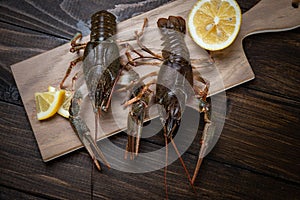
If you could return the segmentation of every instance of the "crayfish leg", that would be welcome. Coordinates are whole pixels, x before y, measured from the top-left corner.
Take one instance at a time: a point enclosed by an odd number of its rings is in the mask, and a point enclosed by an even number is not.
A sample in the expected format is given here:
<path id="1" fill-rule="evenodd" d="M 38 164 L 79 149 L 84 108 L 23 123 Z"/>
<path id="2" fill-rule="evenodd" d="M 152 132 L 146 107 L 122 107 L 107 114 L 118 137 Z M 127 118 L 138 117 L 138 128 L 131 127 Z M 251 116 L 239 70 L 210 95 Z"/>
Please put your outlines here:
<path id="1" fill-rule="evenodd" d="M 155 58 L 162 59 L 162 56 L 158 54 L 155 53 L 145 46 L 141 41 L 141 37 L 143 36 L 145 29 L 145 28 L 148 24 L 148 19 L 146 18 L 145 17 L 144 22 L 142 28 L 140 32 L 136 31 L 135 32 L 137 43 L 138 45 L 141 49 L 142 50 L 153 56 Z"/>
<path id="2" fill-rule="evenodd" d="M 60 87 L 61 89 L 64 88 L 64 83 L 67 78 L 68 78 L 72 71 L 73 67 L 77 65 L 77 63 L 82 61 L 83 59 L 82 55 L 81 57 L 76 58 L 75 60 L 71 61 L 69 66 L 65 74 L 65 75 L 60 84 Z"/>
<path id="3" fill-rule="evenodd" d="M 84 49 L 86 47 L 87 43 L 78 43 L 77 41 L 82 39 L 82 35 L 79 31 L 79 33 L 76 33 L 74 37 L 71 40 L 71 45 L 70 52 L 74 53 L 75 52 L 79 52 L 79 50 Z"/>
<path id="4" fill-rule="evenodd" d="M 142 131 L 142 126 L 144 125 L 142 124 L 138 126 L 138 129 L 136 137 L 135 151 L 135 155 L 137 156 L 139 151 L 140 140 Z"/>
<path id="5" fill-rule="evenodd" d="M 195 181 L 200 169 L 202 162 L 207 150 L 209 141 L 210 141 L 213 135 L 214 131 L 214 127 L 212 122 L 210 118 L 211 118 L 211 108 L 210 103 L 207 102 L 202 99 L 200 99 L 199 112 L 203 112 L 204 114 L 204 121 L 205 123 L 201 138 L 200 143 L 201 146 L 199 151 L 197 163 L 196 165 L 192 179 L 192 183 L 193 185 Z"/>
<path id="6" fill-rule="evenodd" d="M 70 52 L 75 53 L 73 52 L 78 52 L 82 49 L 86 49 L 85 48 L 87 44 L 85 43 L 77 43 L 77 40 L 80 40 L 82 38 L 82 34 L 80 33 L 76 33 L 74 37 L 71 40 L 71 45 Z M 60 84 L 60 87 L 61 89 L 65 87 L 63 86 L 66 79 L 67 79 L 71 72 L 74 66 L 75 66 L 84 59 L 83 56 L 81 56 L 77 58 L 70 62 L 70 64 L 65 74 L 65 75 Z"/>
<path id="7" fill-rule="evenodd" d="M 141 53 L 135 49 L 128 43 L 122 44 L 123 47 L 124 45 L 126 49 L 125 56 L 127 59 L 127 63 L 124 63 L 125 67 L 129 65 L 136 67 L 136 66 L 145 65 L 152 65 L 157 66 L 162 63 L 161 62 L 163 58 L 162 55 L 160 55 L 154 52 L 147 47 L 142 43 L 141 38 L 143 35 L 146 27 L 148 23 L 148 19 L 146 18 L 145 17 L 144 22 L 142 28 L 140 32 L 136 31 L 134 32 L 135 36 L 135 39 L 139 48 L 143 51 L 150 55 L 146 56 Z M 155 59 L 161 61 L 159 62 L 149 62 L 137 61 L 142 59 Z M 133 54 L 137 55 L 134 57 L 131 55 Z"/>
<path id="8" fill-rule="evenodd" d="M 197 82 L 201 84 L 203 86 L 195 85 L 194 86 L 194 90 L 196 94 L 196 96 L 199 102 L 198 107 L 198 112 L 200 113 L 204 113 L 204 121 L 205 123 L 200 142 L 201 147 L 200 148 L 197 162 L 192 179 L 192 183 L 193 185 L 195 181 L 198 174 L 204 157 L 207 149 L 210 136 L 212 136 L 214 131 L 212 127 L 212 123 L 210 118 L 211 116 L 211 106 L 210 102 L 207 102 L 211 99 L 207 98 L 210 84 L 208 80 L 204 79 L 201 75 L 199 71 L 193 70 L 194 76 L 194 82 L 197 83 Z"/>
<path id="9" fill-rule="evenodd" d="M 165 191 L 166 195 L 166 199 L 168 199 L 168 194 L 167 179 L 167 174 L 168 158 L 168 138 L 165 130 L 164 138 L 165 136 L 165 146 L 166 150 L 165 159 L 164 176 Z"/>

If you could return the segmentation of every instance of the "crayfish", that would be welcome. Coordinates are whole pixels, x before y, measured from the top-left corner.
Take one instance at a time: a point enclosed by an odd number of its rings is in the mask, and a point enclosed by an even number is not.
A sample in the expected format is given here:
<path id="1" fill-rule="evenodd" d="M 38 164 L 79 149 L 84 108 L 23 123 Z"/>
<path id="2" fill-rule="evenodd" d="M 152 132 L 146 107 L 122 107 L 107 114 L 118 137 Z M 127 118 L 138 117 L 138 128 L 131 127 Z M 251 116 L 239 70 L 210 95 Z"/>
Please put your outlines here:
<path id="1" fill-rule="evenodd" d="M 82 44 L 75 42 L 83 36 L 79 33 L 72 39 L 71 43 L 72 47 L 70 51 L 75 52 L 84 49 L 84 53 L 82 57 L 77 58 L 76 60 L 72 61 L 60 85 L 62 88 L 64 82 L 69 75 L 72 69 L 78 62 L 83 61 L 83 72 L 85 81 L 88 91 L 88 95 L 93 107 L 93 111 L 95 116 L 95 139 L 93 140 L 90 134 L 90 131 L 83 119 L 79 115 L 81 102 L 83 97 L 83 88 L 81 87 L 76 90 L 69 109 L 70 115 L 70 121 L 72 126 L 91 156 L 98 169 L 101 170 L 98 160 L 101 159 L 109 168 L 109 165 L 104 156 L 101 152 L 96 143 L 98 128 L 98 122 L 101 112 L 102 111 L 106 112 L 110 104 L 112 92 L 121 73 L 122 69 L 119 58 L 119 49 L 112 36 L 116 34 L 116 17 L 112 14 L 106 11 L 100 11 L 91 16 L 91 29 L 90 40 L 87 44 Z"/>
<path id="2" fill-rule="evenodd" d="M 72 47 L 70 51 L 75 52 L 84 49 L 84 55 L 72 61 L 61 83 L 61 87 L 63 87 L 64 82 L 77 62 L 83 61 L 83 72 L 88 92 L 89 99 L 92 104 L 93 110 L 95 117 L 95 126 L 96 128 L 95 139 L 92 139 L 89 128 L 79 114 L 84 88 L 80 87 L 76 90 L 70 106 L 70 121 L 74 129 L 91 156 L 98 169 L 101 169 L 98 160 L 101 159 L 108 167 L 109 165 L 96 143 L 98 121 L 102 111 L 105 112 L 109 109 L 111 98 L 122 72 L 130 67 L 133 67 L 145 64 L 138 59 L 155 59 L 160 61 L 160 67 L 158 72 L 149 74 L 131 83 L 129 100 L 125 102 L 125 106 L 130 106 L 127 127 L 128 138 L 126 148 L 126 154 L 130 152 L 133 159 L 133 154 L 138 155 L 140 140 L 144 121 L 148 107 L 151 101 L 160 106 L 158 110 L 160 119 L 163 127 L 163 133 L 166 149 L 165 184 L 167 170 L 168 156 L 167 144 L 171 142 L 184 168 L 190 183 L 192 187 L 200 167 L 206 146 L 206 140 L 209 129 L 212 123 L 210 119 L 211 106 L 208 102 L 207 97 L 209 90 L 209 82 L 194 72 L 191 64 L 189 51 L 185 43 L 184 39 L 186 31 L 186 24 L 184 18 L 177 16 L 170 16 L 167 18 L 161 18 L 156 22 L 162 36 L 163 46 L 161 54 L 155 53 L 142 44 L 140 39 L 142 35 L 147 22 L 146 19 L 141 33 L 136 32 L 136 40 L 139 47 L 150 56 L 145 56 L 130 48 L 126 53 L 126 57 L 129 61 L 124 64 L 120 61 L 120 54 L 117 42 L 112 37 L 116 32 L 116 19 L 114 15 L 106 11 L 101 11 L 94 14 L 91 19 L 91 29 L 90 40 L 87 44 L 82 44 L 75 42 L 82 37 L 79 33 L 71 42 Z M 180 125 L 187 101 L 192 98 L 198 98 L 198 111 L 204 114 L 205 124 L 202 136 L 201 147 L 197 164 L 192 179 L 190 176 L 173 139 Z M 156 77 L 156 79 L 147 83 L 142 82 L 148 77 Z M 194 84 L 195 80 L 204 84 L 204 88 L 200 88 Z M 132 52 L 139 56 L 134 59 L 130 58 Z M 167 195 L 167 183 L 165 185 Z"/>
<path id="3" fill-rule="evenodd" d="M 204 129 L 202 139 L 205 140 L 209 128 L 211 124 L 210 117 L 210 105 L 207 100 L 207 97 L 209 89 L 209 83 L 202 77 L 193 74 L 193 68 L 191 64 L 189 52 L 184 40 L 184 36 L 186 32 L 186 27 L 185 20 L 181 17 L 177 16 L 169 16 L 169 18 L 161 18 L 157 21 L 157 25 L 162 35 L 163 47 L 161 55 L 156 54 L 142 44 L 138 36 L 138 43 L 141 49 L 153 56 L 153 58 L 161 60 L 160 68 L 157 75 L 157 79 L 155 83 L 156 91 L 149 91 L 149 85 L 154 83 L 146 84 L 133 95 L 141 98 L 133 98 L 130 102 L 143 102 L 145 98 L 149 101 L 149 94 L 154 93 L 154 103 L 160 105 L 159 110 L 159 115 L 163 128 L 163 132 L 165 140 L 166 150 L 165 183 L 167 193 L 166 175 L 167 171 L 168 153 L 167 145 L 170 140 L 184 168 L 191 185 L 193 186 L 201 164 L 205 148 L 206 141 L 202 141 L 202 145 L 200 151 L 195 171 L 192 179 L 189 174 L 173 139 L 174 136 L 180 125 L 187 101 L 191 98 L 194 98 L 193 94 L 195 94 L 199 102 L 199 107 L 198 111 L 204 113 L 204 119 L 206 123 Z M 137 154 L 141 132 L 141 125 L 137 130 L 137 134 L 135 150 Z M 194 80 L 200 82 L 204 85 L 204 89 L 198 87 L 194 85 Z M 132 136 L 128 136 L 128 143 L 132 142 Z M 139 109 L 139 116 L 143 115 Z M 141 58 L 145 58 L 147 56 L 141 56 Z M 129 146 L 133 146 L 129 144 L 127 147 L 127 151 Z"/>

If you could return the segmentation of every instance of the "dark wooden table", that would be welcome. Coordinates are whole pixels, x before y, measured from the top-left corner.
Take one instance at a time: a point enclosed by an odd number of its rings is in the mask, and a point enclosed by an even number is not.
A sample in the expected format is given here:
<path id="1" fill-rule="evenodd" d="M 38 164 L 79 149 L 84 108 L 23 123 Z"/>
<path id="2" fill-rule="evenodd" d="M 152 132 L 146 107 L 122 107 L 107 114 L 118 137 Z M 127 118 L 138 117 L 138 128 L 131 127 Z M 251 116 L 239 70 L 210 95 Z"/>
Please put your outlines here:
<path id="1" fill-rule="evenodd" d="M 67 0 L 42 0 L 17 1 L 4 0 L 0 1 L 0 116 L 0 199 L 161 199 L 165 197 L 163 169 L 149 173 L 139 174 L 126 173 L 112 169 L 104 169 L 102 173 L 96 171 L 86 150 L 82 149 L 44 164 L 42 160 L 11 71 L 10 65 L 51 49 L 69 41 L 76 32 L 81 31 L 88 35 L 86 24 L 91 14 L 100 9 L 111 9 L 123 20 L 156 7 L 169 1 L 166 0 L 153 0 L 136 4 L 137 0 L 116 1 L 98 0 L 75 1 Z M 256 76 L 255 80 L 234 88 L 227 91 L 227 114 L 224 129 L 216 146 L 205 159 L 195 185 L 196 193 L 193 192 L 178 161 L 168 167 L 168 176 L 169 198 L 202 199 L 300 199 L 300 94 L 300 28 L 285 32 L 260 34 L 247 37 L 244 41 L 244 49 Z M 191 173 L 196 161 L 199 145 L 196 140 L 183 157 Z M 141 147 L 150 150 L 164 144 L 163 139 L 144 139 Z M 259 0 L 238 1 L 243 13 L 256 4 Z M 122 133 L 110 139 L 117 143 L 125 143 L 125 137 Z"/>

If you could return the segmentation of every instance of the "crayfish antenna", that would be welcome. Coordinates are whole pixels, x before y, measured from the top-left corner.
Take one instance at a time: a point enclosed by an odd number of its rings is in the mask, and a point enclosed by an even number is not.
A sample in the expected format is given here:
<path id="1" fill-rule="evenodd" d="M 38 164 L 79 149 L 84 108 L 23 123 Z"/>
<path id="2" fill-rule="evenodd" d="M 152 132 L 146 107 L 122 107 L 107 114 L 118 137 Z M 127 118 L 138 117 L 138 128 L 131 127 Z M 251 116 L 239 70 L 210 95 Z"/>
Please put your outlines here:
<path id="1" fill-rule="evenodd" d="M 164 176 L 164 183 L 165 187 L 166 199 L 168 199 L 168 194 L 167 179 L 167 173 L 168 157 L 168 139 L 166 133 L 164 134 L 165 136 L 165 146 L 166 150 L 165 161 Z"/>
<path id="2" fill-rule="evenodd" d="M 192 188 L 194 192 L 195 194 L 196 192 L 196 191 L 193 184 L 192 180 L 185 164 L 182 158 L 174 141 L 172 137 L 171 136 L 170 140 L 181 163 L 185 171 L 187 177 Z M 167 173 L 168 157 L 168 139 L 167 134 L 163 134 L 165 135 L 165 145 L 166 149 L 165 162 L 166 162 L 164 170 L 164 180 L 166 196 L 166 199 L 168 199 L 168 195 L 167 180 Z"/>
<path id="3" fill-rule="evenodd" d="M 174 138 L 170 138 L 172 144 L 176 152 L 183 167 L 185 172 L 190 184 L 193 189 L 194 193 L 196 193 L 196 191 L 193 184 L 192 180 L 185 164 L 181 156 L 175 143 L 173 139 Z"/>

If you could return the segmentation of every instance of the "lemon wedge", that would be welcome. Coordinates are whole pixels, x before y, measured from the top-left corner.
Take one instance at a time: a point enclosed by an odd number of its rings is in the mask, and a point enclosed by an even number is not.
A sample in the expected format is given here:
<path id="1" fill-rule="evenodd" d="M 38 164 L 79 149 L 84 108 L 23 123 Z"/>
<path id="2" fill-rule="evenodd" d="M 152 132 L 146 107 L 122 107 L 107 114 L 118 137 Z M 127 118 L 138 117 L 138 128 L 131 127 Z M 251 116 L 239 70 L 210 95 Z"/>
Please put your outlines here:
<path id="1" fill-rule="evenodd" d="M 200 46 L 205 49 L 213 51 L 220 50 L 225 48 L 229 46 L 234 41 L 237 36 L 240 29 L 242 17 L 240 8 L 238 4 L 235 0 L 199 0 L 192 9 L 189 14 L 188 20 L 188 24 L 189 32 L 193 40 Z"/>
<path id="2" fill-rule="evenodd" d="M 48 86 L 48 92 L 56 92 L 56 88 L 52 86 Z"/>
<path id="3" fill-rule="evenodd" d="M 65 94 L 64 99 L 62 104 L 59 108 L 57 112 L 57 113 L 66 118 L 69 118 L 69 108 L 71 104 L 71 101 L 73 97 L 73 92 L 71 91 L 65 90 Z M 57 91 L 55 87 L 51 86 L 49 86 L 48 89 L 49 92 L 53 92 Z"/>
<path id="4" fill-rule="evenodd" d="M 62 104 L 65 94 L 65 90 L 58 90 L 60 91 L 48 92 L 39 92 L 35 93 L 36 106 L 37 114 L 37 119 L 40 120 L 44 120 L 49 118 L 53 116 L 58 110 Z"/>
<path id="5" fill-rule="evenodd" d="M 62 104 L 58 110 L 57 113 L 66 118 L 69 118 L 69 108 L 71 104 L 71 101 L 73 97 L 73 92 L 69 91 L 66 91 L 65 93 L 64 100 Z"/>

